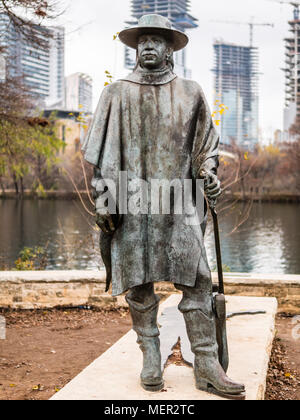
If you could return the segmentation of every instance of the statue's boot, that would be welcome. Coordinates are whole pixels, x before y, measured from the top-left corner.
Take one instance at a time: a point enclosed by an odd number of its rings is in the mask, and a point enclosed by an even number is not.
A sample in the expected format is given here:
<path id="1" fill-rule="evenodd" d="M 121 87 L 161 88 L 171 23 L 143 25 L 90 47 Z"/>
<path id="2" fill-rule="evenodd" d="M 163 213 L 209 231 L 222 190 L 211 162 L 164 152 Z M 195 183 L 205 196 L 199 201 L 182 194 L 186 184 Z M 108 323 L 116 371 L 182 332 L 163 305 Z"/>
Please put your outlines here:
<path id="1" fill-rule="evenodd" d="M 192 310 L 183 313 L 190 342 L 192 351 L 195 355 L 194 371 L 197 389 L 216 394 L 225 398 L 236 399 L 245 399 L 245 386 L 233 381 L 228 377 L 219 363 L 218 354 L 218 348 L 216 338 L 216 329 L 214 320 L 209 317 L 199 310 Z"/>
<path id="2" fill-rule="evenodd" d="M 160 345 L 160 341 L 158 337 L 148 337 L 138 336 L 137 342 L 140 346 L 143 353 L 143 368 L 140 376 L 141 378 L 141 384 L 144 389 L 148 391 L 160 391 L 164 386 L 161 369 L 161 360 Z"/>
<path id="3" fill-rule="evenodd" d="M 161 367 L 161 359 L 159 333 L 159 330 L 157 326 L 157 317 L 159 302 L 158 304 L 159 299 L 156 297 L 155 302 L 147 306 L 141 304 L 133 301 L 126 295 L 126 299 L 129 305 L 131 315 L 133 324 L 133 328 L 137 334 L 137 341 L 143 353 L 143 368 L 140 376 L 141 380 L 141 384 L 144 389 L 148 391 L 155 392 L 160 391 L 164 386 Z"/>

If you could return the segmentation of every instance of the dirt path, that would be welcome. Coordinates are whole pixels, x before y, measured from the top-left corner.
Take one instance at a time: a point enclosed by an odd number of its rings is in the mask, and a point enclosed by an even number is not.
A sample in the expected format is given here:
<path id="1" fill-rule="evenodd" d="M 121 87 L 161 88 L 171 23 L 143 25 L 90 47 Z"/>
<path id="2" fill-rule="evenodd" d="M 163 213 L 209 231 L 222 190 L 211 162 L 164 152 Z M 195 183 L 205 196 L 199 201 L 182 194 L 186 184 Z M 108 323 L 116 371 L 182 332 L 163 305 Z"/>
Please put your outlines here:
<path id="1" fill-rule="evenodd" d="M 7 324 L 7 340 L 0 340 L 0 400 L 47 400 L 105 351 L 131 328 L 131 322 L 128 311 L 58 310 L 31 312 L 27 311 L 4 313 Z M 268 382 L 267 399 L 300 399 L 300 344 L 292 338 L 293 319 L 278 315 L 277 322 L 277 336 L 274 346 L 269 371 Z"/>
<path id="2" fill-rule="evenodd" d="M 268 374 L 266 399 L 271 400 L 300 400 L 300 339 L 295 340 L 295 323 L 293 322 L 295 318 L 284 315 L 278 315 L 276 321 L 277 334 L 274 343 Z"/>
<path id="3" fill-rule="evenodd" d="M 47 400 L 59 389 L 64 386 L 81 371 L 105 351 L 131 328 L 131 322 L 127 311 L 101 312 L 78 310 L 64 311 L 54 310 L 42 312 L 16 312 L 5 314 L 7 325 L 7 337 L 6 341 L 0 340 L 0 400 Z"/>

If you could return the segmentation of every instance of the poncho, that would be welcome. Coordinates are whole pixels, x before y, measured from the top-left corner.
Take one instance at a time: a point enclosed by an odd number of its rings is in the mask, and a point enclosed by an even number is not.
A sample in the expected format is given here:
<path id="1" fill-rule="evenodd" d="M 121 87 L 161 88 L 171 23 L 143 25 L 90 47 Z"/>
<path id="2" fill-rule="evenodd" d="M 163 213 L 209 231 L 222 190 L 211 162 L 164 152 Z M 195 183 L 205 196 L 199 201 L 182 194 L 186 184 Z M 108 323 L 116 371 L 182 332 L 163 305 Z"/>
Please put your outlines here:
<path id="1" fill-rule="evenodd" d="M 99 169 L 103 179 L 110 179 L 118 185 L 120 172 L 127 173 L 129 183 L 133 180 L 173 180 L 198 179 L 200 170 L 206 168 L 215 172 L 218 166 L 218 145 L 219 139 L 213 124 L 210 111 L 201 88 L 196 82 L 180 78 L 168 69 L 160 72 L 145 73 L 138 69 L 126 78 L 109 85 L 103 91 L 91 126 L 84 145 L 85 159 Z M 108 275 L 108 283 L 112 280 L 112 295 L 118 295 L 133 287 L 152 282 L 168 281 L 181 285 L 193 287 L 197 278 L 210 275 L 204 244 L 203 220 L 193 224 L 185 214 L 152 214 L 124 214 L 113 236 L 101 233 L 101 251 Z"/>

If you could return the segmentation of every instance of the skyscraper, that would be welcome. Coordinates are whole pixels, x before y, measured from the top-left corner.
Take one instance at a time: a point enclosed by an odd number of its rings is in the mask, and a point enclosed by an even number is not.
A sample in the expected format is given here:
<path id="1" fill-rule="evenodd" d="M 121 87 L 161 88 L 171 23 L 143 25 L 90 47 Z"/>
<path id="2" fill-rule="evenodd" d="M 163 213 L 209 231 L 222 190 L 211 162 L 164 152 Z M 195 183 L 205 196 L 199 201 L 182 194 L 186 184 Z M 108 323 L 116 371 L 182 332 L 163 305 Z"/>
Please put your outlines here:
<path id="1" fill-rule="evenodd" d="M 70 111 L 89 113 L 92 113 L 92 108 L 93 82 L 91 77 L 86 74 L 82 73 L 76 73 L 67 77 L 65 82 L 66 88 L 66 109 Z"/>
<path id="2" fill-rule="evenodd" d="M 198 28 L 197 19 L 189 14 L 190 6 L 190 0 L 131 0 L 131 10 L 134 20 L 126 23 L 133 27 L 137 24 L 137 20 L 142 16 L 146 14 L 159 14 L 169 19 L 174 27 L 175 28 L 183 32 L 187 29 Z M 175 73 L 182 77 L 191 78 L 191 72 L 186 67 L 186 51 L 184 49 L 174 54 L 175 64 Z M 125 46 L 125 67 L 131 70 L 134 66 L 136 61 L 136 56 L 135 51 Z"/>
<path id="3" fill-rule="evenodd" d="M 284 121 L 284 140 L 291 141 L 296 138 L 290 134 L 290 128 L 300 117 L 300 63 L 299 59 L 300 45 L 300 31 L 299 8 L 295 7 L 293 20 L 288 22 L 290 28 L 291 36 L 285 39 L 285 98 Z"/>
<path id="4" fill-rule="evenodd" d="M 229 145 L 234 140 L 239 146 L 252 148 L 258 141 L 258 49 L 254 47 L 248 47 L 222 42 L 224 41 L 215 41 L 214 45 L 215 59 L 215 65 L 213 71 L 215 75 L 215 97 L 216 105 L 220 104 L 224 104 L 228 109 L 226 113 L 220 120 L 221 143 Z"/>
<path id="5" fill-rule="evenodd" d="M 6 58 L 6 72 L 9 77 L 23 77 L 25 83 L 43 107 L 64 107 L 64 42 L 65 32 L 63 27 L 55 27 L 35 26 L 36 35 L 42 40 L 40 45 L 33 43 L 15 29 L 14 24 L 6 14 L 0 14 L 0 45 L 5 48 L 4 54 Z"/>

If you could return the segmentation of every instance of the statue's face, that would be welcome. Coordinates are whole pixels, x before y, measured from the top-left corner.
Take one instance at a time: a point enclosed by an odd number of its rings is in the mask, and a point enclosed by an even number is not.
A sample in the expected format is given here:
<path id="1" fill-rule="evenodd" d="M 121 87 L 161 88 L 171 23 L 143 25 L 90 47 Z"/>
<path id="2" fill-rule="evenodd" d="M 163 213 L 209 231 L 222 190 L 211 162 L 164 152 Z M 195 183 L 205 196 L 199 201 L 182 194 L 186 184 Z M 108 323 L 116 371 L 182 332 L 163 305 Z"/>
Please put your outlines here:
<path id="1" fill-rule="evenodd" d="M 138 43 L 138 55 L 139 61 L 142 67 L 149 69 L 160 69 L 165 65 L 167 54 L 171 52 L 167 42 L 165 38 L 159 35 L 145 35 L 140 36 Z"/>

